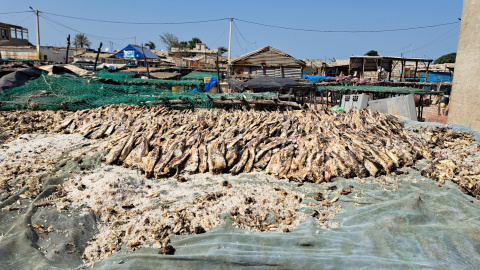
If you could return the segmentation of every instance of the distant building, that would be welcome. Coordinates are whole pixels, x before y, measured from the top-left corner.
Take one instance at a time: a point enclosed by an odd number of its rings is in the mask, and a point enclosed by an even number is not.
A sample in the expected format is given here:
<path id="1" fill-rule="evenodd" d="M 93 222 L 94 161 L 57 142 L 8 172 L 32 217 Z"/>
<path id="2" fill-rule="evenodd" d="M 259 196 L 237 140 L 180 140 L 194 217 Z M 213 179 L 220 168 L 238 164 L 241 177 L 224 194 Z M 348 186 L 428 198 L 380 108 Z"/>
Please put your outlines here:
<path id="1" fill-rule="evenodd" d="M 303 62 L 305 62 L 306 66 L 303 70 L 303 74 L 310 75 L 317 75 L 322 72 L 321 71 L 323 64 L 323 60 L 315 59 L 303 59 Z"/>
<path id="2" fill-rule="evenodd" d="M 425 82 L 438 83 L 442 82 L 443 83 L 448 82 L 452 83 L 454 70 L 455 66 L 455 63 L 447 63 L 443 64 L 438 64 L 430 65 L 429 69 L 428 70 L 428 76 L 427 73 L 427 69 L 424 67 L 418 69 L 418 77 L 420 81 L 421 82 Z M 425 79 L 426 76 L 426 81 Z"/>
<path id="3" fill-rule="evenodd" d="M 350 75 L 361 78 L 369 78 L 375 80 L 391 80 L 395 79 L 399 81 L 403 81 L 408 77 L 412 77 L 415 81 L 417 77 L 418 69 L 425 65 L 427 74 L 432 59 L 414 58 L 387 56 L 350 56 L 349 70 L 346 75 Z M 398 72 L 398 78 L 396 75 L 396 69 Z"/>
<path id="4" fill-rule="evenodd" d="M 36 47 L 31 44 L 28 40 L 29 36 L 28 29 L 15 25 L 0 23 L 0 54 L 3 59 L 16 60 L 30 60 L 35 61 L 39 60 L 47 62 L 64 63 L 66 60 L 66 47 L 44 46 L 40 46 L 40 60 Z M 69 52 L 68 57 L 72 57 L 75 52 L 71 49 Z"/>
<path id="5" fill-rule="evenodd" d="M 162 66 L 176 66 L 177 64 L 174 58 L 170 56 L 169 52 L 167 51 L 150 50 L 161 59 L 158 60 L 160 60 L 159 65 Z"/>
<path id="6" fill-rule="evenodd" d="M 28 29 L 18 26 L 4 23 L 0 23 L 0 46 L 26 46 L 30 45 L 28 41 Z"/>
<path id="7" fill-rule="evenodd" d="M 185 48 L 171 47 L 170 54 L 173 58 L 178 66 L 195 67 L 215 66 L 215 63 L 218 52 L 218 49 L 211 50 L 207 48 L 206 44 L 201 43 L 197 43 L 195 47 L 191 49 L 189 48 Z"/>
<path id="8" fill-rule="evenodd" d="M 290 55 L 271 46 L 267 46 L 241 56 L 231 61 L 231 72 L 234 75 L 267 76 L 286 78 L 302 78 L 303 70 L 306 66 L 305 62 L 297 59 Z"/>
<path id="9" fill-rule="evenodd" d="M 338 59 L 332 62 L 324 62 L 321 69 L 321 74 L 319 75 L 334 77 L 341 76 L 341 75 L 345 76 L 349 74 L 349 68 L 350 60 L 342 60 Z"/>

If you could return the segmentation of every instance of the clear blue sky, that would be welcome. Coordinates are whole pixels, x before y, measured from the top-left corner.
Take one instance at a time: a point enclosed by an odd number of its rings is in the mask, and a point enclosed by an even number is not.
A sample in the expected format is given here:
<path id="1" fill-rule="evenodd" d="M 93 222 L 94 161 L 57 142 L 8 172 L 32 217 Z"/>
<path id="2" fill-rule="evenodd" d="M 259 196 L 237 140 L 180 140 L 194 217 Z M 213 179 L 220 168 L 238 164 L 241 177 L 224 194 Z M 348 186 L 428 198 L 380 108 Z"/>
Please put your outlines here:
<path id="1" fill-rule="evenodd" d="M 373 48 L 383 55 L 394 56 L 410 56 L 411 43 L 413 46 L 412 57 L 425 57 L 435 59 L 444 54 L 456 51 L 460 23 L 431 28 L 394 32 L 368 33 L 332 33 L 279 29 L 243 22 L 246 21 L 284 27 L 318 30 L 354 30 L 352 31 L 410 28 L 455 22 L 462 16 L 462 0 L 414 0 L 391 1 L 381 0 L 307 1 L 289 1 L 285 0 L 267 1 L 215 1 L 202 0 L 164 1 L 85 0 L 77 1 L 53 0 L 0 0 L 1 12 L 29 11 L 29 6 L 39 10 L 51 20 L 40 17 L 41 45 L 65 46 L 67 34 L 74 36 L 77 32 L 66 27 L 85 33 L 92 42 L 92 48 L 97 48 L 100 41 L 104 44 L 103 48 L 110 47 L 113 42 L 113 49 L 121 49 L 130 43 L 145 43 L 151 40 L 157 45 L 157 49 L 165 49 L 158 36 L 166 31 L 177 35 L 180 40 L 189 40 L 193 37 L 198 37 L 211 48 L 222 46 L 228 47 L 228 20 L 224 20 L 205 23 L 170 25 L 139 25 L 104 23 L 60 17 L 48 13 L 91 19 L 128 22 L 176 22 L 199 21 L 234 17 L 241 20 L 234 20 L 232 43 L 232 56 L 238 56 L 264 46 L 273 46 L 300 59 L 347 59 L 352 55 L 362 55 Z M 35 17 L 32 13 L 18 13 L 14 14 L 0 14 L 0 22 L 20 25 L 29 29 L 31 43 L 36 44 L 36 34 Z"/>

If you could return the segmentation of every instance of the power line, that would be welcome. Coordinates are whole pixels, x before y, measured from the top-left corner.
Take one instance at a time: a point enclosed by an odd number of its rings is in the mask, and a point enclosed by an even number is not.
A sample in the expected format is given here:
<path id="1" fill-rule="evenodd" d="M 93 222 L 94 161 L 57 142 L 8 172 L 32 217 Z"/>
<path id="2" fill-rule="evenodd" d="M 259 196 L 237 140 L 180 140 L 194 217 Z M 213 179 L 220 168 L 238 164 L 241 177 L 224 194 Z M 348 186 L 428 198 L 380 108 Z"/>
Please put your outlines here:
<path id="1" fill-rule="evenodd" d="M 382 53 L 388 53 L 397 52 L 402 50 L 406 48 L 411 46 L 411 44 L 410 44 L 406 46 L 401 48 L 401 49 L 390 51 L 386 51 Z"/>
<path id="2" fill-rule="evenodd" d="M 242 51 L 246 50 L 245 51 L 247 50 L 245 49 L 241 46 L 237 35 L 236 32 L 233 32 L 233 35 L 238 45 Z"/>
<path id="3" fill-rule="evenodd" d="M 18 11 L 16 12 L 0 12 L 0 14 L 15 14 L 22 13 L 33 12 L 31 11 Z"/>
<path id="4" fill-rule="evenodd" d="M 252 44 L 256 44 L 255 43 L 248 41 L 243 35 L 238 28 L 235 22 L 233 20 L 233 24 L 235 28 L 243 39 L 248 43 Z"/>
<path id="5" fill-rule="evenodd" d="M 85 18 L 70 16 L 51 13 L 46 12 L 42 12 L 53 16 L 63 17 L 73 19 L 89 21 L 118 24 L 127 24 L 148 25 L 169 25 L 190 24 L 203 23 L 212 22 L 225 20 L 229 20 L 229 18 L 225 18 L 206 20 L 195 21 L 179 22 L 130 22 L 118 21 L 102 20 Z"/>
<path id="6" fill-rule="evenodd" d="M 273 25 L 250 21 L 249 21 L 236 18 L 234 19 L 242 22 L 275 28 L 290 30 L 311 32 L 330 33 L 372 33 L 387 32 L 404 31 L 421 29 L 438 27 L 447 25 L 458 24 L 459 21 L 452 22 L 432 25 L 412 27 L 406 28 L 389 29 L 377 30 L 327 30 L 311 29 L 297 28 L 281 26 Z M 174 25 L 189 24 L 204 23 L 220 21 L 228 20 L 231 18 L 223 18 L 207 20 L 192 21 L 178 22 L 129 22 L 121 21 L 103 20 L 86 18 L 64 15 L 46 12 L 41 12 L 54 16 L 63 17 L 73 19 L 106 23 L 121 24 L 151 25 Z"/>
<path id="7" fill-rule="evenodd" d="M 34 13 L 33 13 L 29 15 L 24 19 L 15 23 L 15 25 L 18 25 L 23 22 L 27 20 L 33 16 L 34 15 L 36 14 Z"/>
<path id="8" fill-rule="evenodd" d="M 94 38 L 98 40 L 122 40 L 133 39 L 133 37 L 125 38 L 118 38 L 104 37 L 86 33 L 82 31 L 80 31 L 65 25 L 43 14 L 40 15 L 40 16 L 45 19 L 50 21 L 65 28 L 69 29 L 78 33 L 83 33 Z"/>
<path id="9" fill-rule="evenodd" d="M 404 31 L 421 29 L 438 27 L 448 25 L 457 24 L 460 22 L 459 21 L 447 23 L 433 25 L 423 26 L 404 28 L 393 29 L 373 30 L 326 30 L 310 29 L 296 28 L 280 26 L 266 24 L 255 22 L 243 20 L 235 18 L 235 20 L 247 23 L 259 25 L 267 27 L 282 29 L 300 31 L 312 32 L 327 33 L 372 33 L 387 32 Z"/>
<path id="10" fill-rule="evenodd" d="M 442 41 L 453 36 L 457 35 L 457 33 L 454 34 L 442 39 L 442 37 L 446 36 L 447 34 L 456 29 L 457 29 L 457 26 L 454 27 L 446 32 L 442 35 L 431 41 L 412 50 L 412 51 L 416 51 L 430 46 L 437 42 Z M 405 51 L 407 52 L 401 52 L 403 53 L 407 53 L 411 51 Z"/>
<path id="11" fill-rule="evenodd" d="M 223 33 L 217 38 L 213 44 L 213 45 L 210 46 L 214 47 L 215 47 L 215 46 L 220 39 L 221 38 L 223 37 L 225 33 L 229 30 L 229 27 L 227 26 Z"/>
<path id="12" fill-rule="evenodd" d="M 51 23 L 50 20 L 46 20 L 47 23 L 58 32 L 63 35 L 67 35 L 65 33 L 60 30 L 56 27 L 55 26 L 52 21 Z"/>

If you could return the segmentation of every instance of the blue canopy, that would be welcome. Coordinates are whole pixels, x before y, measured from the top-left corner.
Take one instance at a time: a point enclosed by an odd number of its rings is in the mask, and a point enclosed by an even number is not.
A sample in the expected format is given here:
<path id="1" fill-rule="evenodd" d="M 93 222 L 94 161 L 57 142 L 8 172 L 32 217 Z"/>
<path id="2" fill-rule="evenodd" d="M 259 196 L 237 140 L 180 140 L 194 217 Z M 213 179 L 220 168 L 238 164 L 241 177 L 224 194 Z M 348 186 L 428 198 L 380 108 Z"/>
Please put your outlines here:
<path id="1" fill-rule="evenodd" d="M 121 50 L 112 57 L 116 58 L 135 59 L 143 59 L 142 49 L 141 47 L 137 45 L 129 44 L 128 46 Z M 159 57 L 152 52 L 150 50 L 148 47 L 144 47 L 143 50 L 147 59 L 160 59 Z"/>

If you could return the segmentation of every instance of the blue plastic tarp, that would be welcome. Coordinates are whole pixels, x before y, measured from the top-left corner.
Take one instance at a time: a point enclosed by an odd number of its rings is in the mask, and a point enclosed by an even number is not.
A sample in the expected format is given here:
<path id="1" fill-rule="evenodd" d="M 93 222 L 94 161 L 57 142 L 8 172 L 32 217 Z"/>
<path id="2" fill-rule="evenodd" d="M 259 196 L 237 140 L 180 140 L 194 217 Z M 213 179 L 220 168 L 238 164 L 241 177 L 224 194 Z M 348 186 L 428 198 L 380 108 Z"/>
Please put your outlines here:
<path id="1" fill-rule="evenodd" d="M 121 50 L 112 57 L 118 58 L 135 59 L 143 59 L 142 49 L 140 46 L 136 45 L 129 44 L 128 46 Z M 144 47 L 143 50 L 145 53 L 145 58 L 150 59 L 159 59 L 159 57 L 152 52 L 146 47 Z"/>
<path id="2" fill-rule="evenodd" d="M 330 77 L 330 76 L 314 75 L 304 75 L 306 74 L 302 75 L 302 78 L 305 79 L 310 80 L 321 79 L 325 79 Z"/>
<path id="3" fill-rule="evenodd" d="M 212 77 L 208 83 L 205 83 L 204 92 L 208 92 L 217 82 L 217 79 L 214 77 Z"/>

